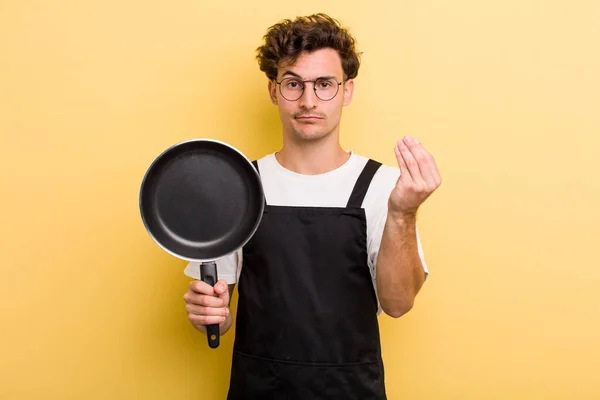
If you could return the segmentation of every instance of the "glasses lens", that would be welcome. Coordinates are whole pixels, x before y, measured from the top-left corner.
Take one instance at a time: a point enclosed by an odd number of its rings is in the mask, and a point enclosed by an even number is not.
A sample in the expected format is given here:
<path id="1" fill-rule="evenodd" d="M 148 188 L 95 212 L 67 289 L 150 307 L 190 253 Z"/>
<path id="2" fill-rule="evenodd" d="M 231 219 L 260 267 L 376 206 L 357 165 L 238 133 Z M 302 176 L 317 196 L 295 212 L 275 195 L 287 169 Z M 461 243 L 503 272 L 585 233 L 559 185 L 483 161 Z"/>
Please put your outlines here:
<path id="1" fill-rule="evenodd" d="M 338 91 L 339 86 L 336 80 L 331 78 L 327 79 L 318 79 L 315 83 L 315 90 L 316 94 L 320 99 L 325 101 L 333 99 L 336 95 Z"/>
<path id="2" fill-rule="evenodd" d="M 300 80 L 293 78 L 287 78 L 281 81 L 280 87 L 280 91 L 282 96 L 286 99 L 292 101 L 298 100 L 302 96 L 304 89 L 304 84 Z"/>

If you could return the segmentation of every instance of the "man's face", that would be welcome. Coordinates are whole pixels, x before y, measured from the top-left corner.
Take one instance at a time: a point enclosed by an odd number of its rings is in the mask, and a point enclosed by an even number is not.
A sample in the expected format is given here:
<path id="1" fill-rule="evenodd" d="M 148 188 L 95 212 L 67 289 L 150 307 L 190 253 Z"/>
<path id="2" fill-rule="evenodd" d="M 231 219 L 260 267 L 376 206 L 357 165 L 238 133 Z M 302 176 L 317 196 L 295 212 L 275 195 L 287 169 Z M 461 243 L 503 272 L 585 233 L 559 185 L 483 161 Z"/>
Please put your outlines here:
<path id="1" fill-rule="evenodd" d="M 284 135 L 291 135 L 294 139 L 304 141 L 322 139 L 333 132 L 337 134 L 342 112 L 342 107 L 350 103 L 353 91 L 353 81 L 349 80 L 345 84 L 339 85 L 339 89 L 335 97 L 327 101 L 322 100 L 316 95 L 313 82 L 304 82 L 304 91 L 298 100 L 290 101 L 283 97 L 279 87 L 276 83 L 269 81 L 269 89 L 272 102 L 278 106 L 283 127 Z M 344 78 L 340 57 L 336 50 L 327 48 L 318 50 L 311 53 L 302 53 L 295 64 L 282 66 L 278 69 L 277 82 L 287 78 L 294 78 L 292 85 L 296 86 L 298 81 L 316 80 L 320 78 L 333 78 L 338 82 L 342 82 Z M 317 90 L 326 86 L 318 84 Z"/>

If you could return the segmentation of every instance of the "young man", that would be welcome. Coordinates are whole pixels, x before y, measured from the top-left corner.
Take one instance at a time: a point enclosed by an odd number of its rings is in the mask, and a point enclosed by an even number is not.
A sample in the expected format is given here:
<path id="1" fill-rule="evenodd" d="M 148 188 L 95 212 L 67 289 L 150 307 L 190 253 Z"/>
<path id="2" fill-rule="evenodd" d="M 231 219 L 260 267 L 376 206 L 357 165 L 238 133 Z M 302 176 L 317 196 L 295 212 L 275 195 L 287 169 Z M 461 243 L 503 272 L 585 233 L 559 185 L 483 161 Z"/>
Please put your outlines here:
<path id="1" fill-rule="evenodd" d="M 219 323 L 222 334 L 230 328 L 234 319 L 228 306 L 234 283 L 240 282 L 229 399 L 386 399 L 377 315 L 382 311 L 396 319 L 409 311 L 427 275 L 416 227 L 416 214 L 419 207 L 442 182 L 435 161 L 417 140 L 406 137 L 398 141 L 394 149 L 399 168 L 384 166 L 340 147 L 339 129 L 343 106 L 350 104 L 359 64 L 354 39 L 338 22 L 323 14 L 282 21 L 268 30 L 257 56 L 261 70 L 267 74 L 270 99 L 278 108 L 283 130 L 283 148 L 258 160 L 257 165 L 265 191 L 266 207 L 260 226 L 246 246 L 234 255 L 218 261 L 219 281 L 214 288 L 200 281 L 192 281 L 184 297 L 189 319 L 198 330 L 205 331 L 205 325 Z M 191 262 L 185 273 L 197 279 L 198 265 Z"/>

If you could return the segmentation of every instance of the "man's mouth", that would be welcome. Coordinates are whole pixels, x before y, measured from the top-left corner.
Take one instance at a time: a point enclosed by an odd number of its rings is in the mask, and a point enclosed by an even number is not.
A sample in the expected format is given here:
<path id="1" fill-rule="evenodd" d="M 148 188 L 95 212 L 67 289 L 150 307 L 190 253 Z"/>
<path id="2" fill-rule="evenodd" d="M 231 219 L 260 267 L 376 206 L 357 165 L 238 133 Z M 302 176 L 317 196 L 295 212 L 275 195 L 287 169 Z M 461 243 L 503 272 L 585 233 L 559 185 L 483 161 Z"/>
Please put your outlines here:
<path id="1" fill-rule="evenodd" d="M 323 119 L 322 117 L 315 115 L 297 115 L 299 116 L 295 116 L 295 119 L 302 121 L 308 122 L 315 121 L 322 119 Z"/>

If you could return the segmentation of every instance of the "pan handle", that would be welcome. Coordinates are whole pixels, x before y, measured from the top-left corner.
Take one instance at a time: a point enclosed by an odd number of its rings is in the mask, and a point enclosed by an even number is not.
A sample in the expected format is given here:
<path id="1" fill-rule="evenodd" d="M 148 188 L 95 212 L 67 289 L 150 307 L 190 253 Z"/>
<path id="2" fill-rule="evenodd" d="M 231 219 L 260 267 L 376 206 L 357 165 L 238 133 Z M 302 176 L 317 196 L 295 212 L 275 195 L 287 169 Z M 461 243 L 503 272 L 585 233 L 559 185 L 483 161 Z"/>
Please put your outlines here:
<path id="1" fill-rule="evenodd" d="M 216 285 L 217 279 L 217 273 L 216 262 L 204 262 L 200 264 L 201 280 L 207 283 L 212 286 Z M 208 343 L 209 347 L 213 348 L 217 348 L 219 345 L 220 334 L 219 329 L 219 324 L 206 325 L 206 331 L 208 339 Z"/>

